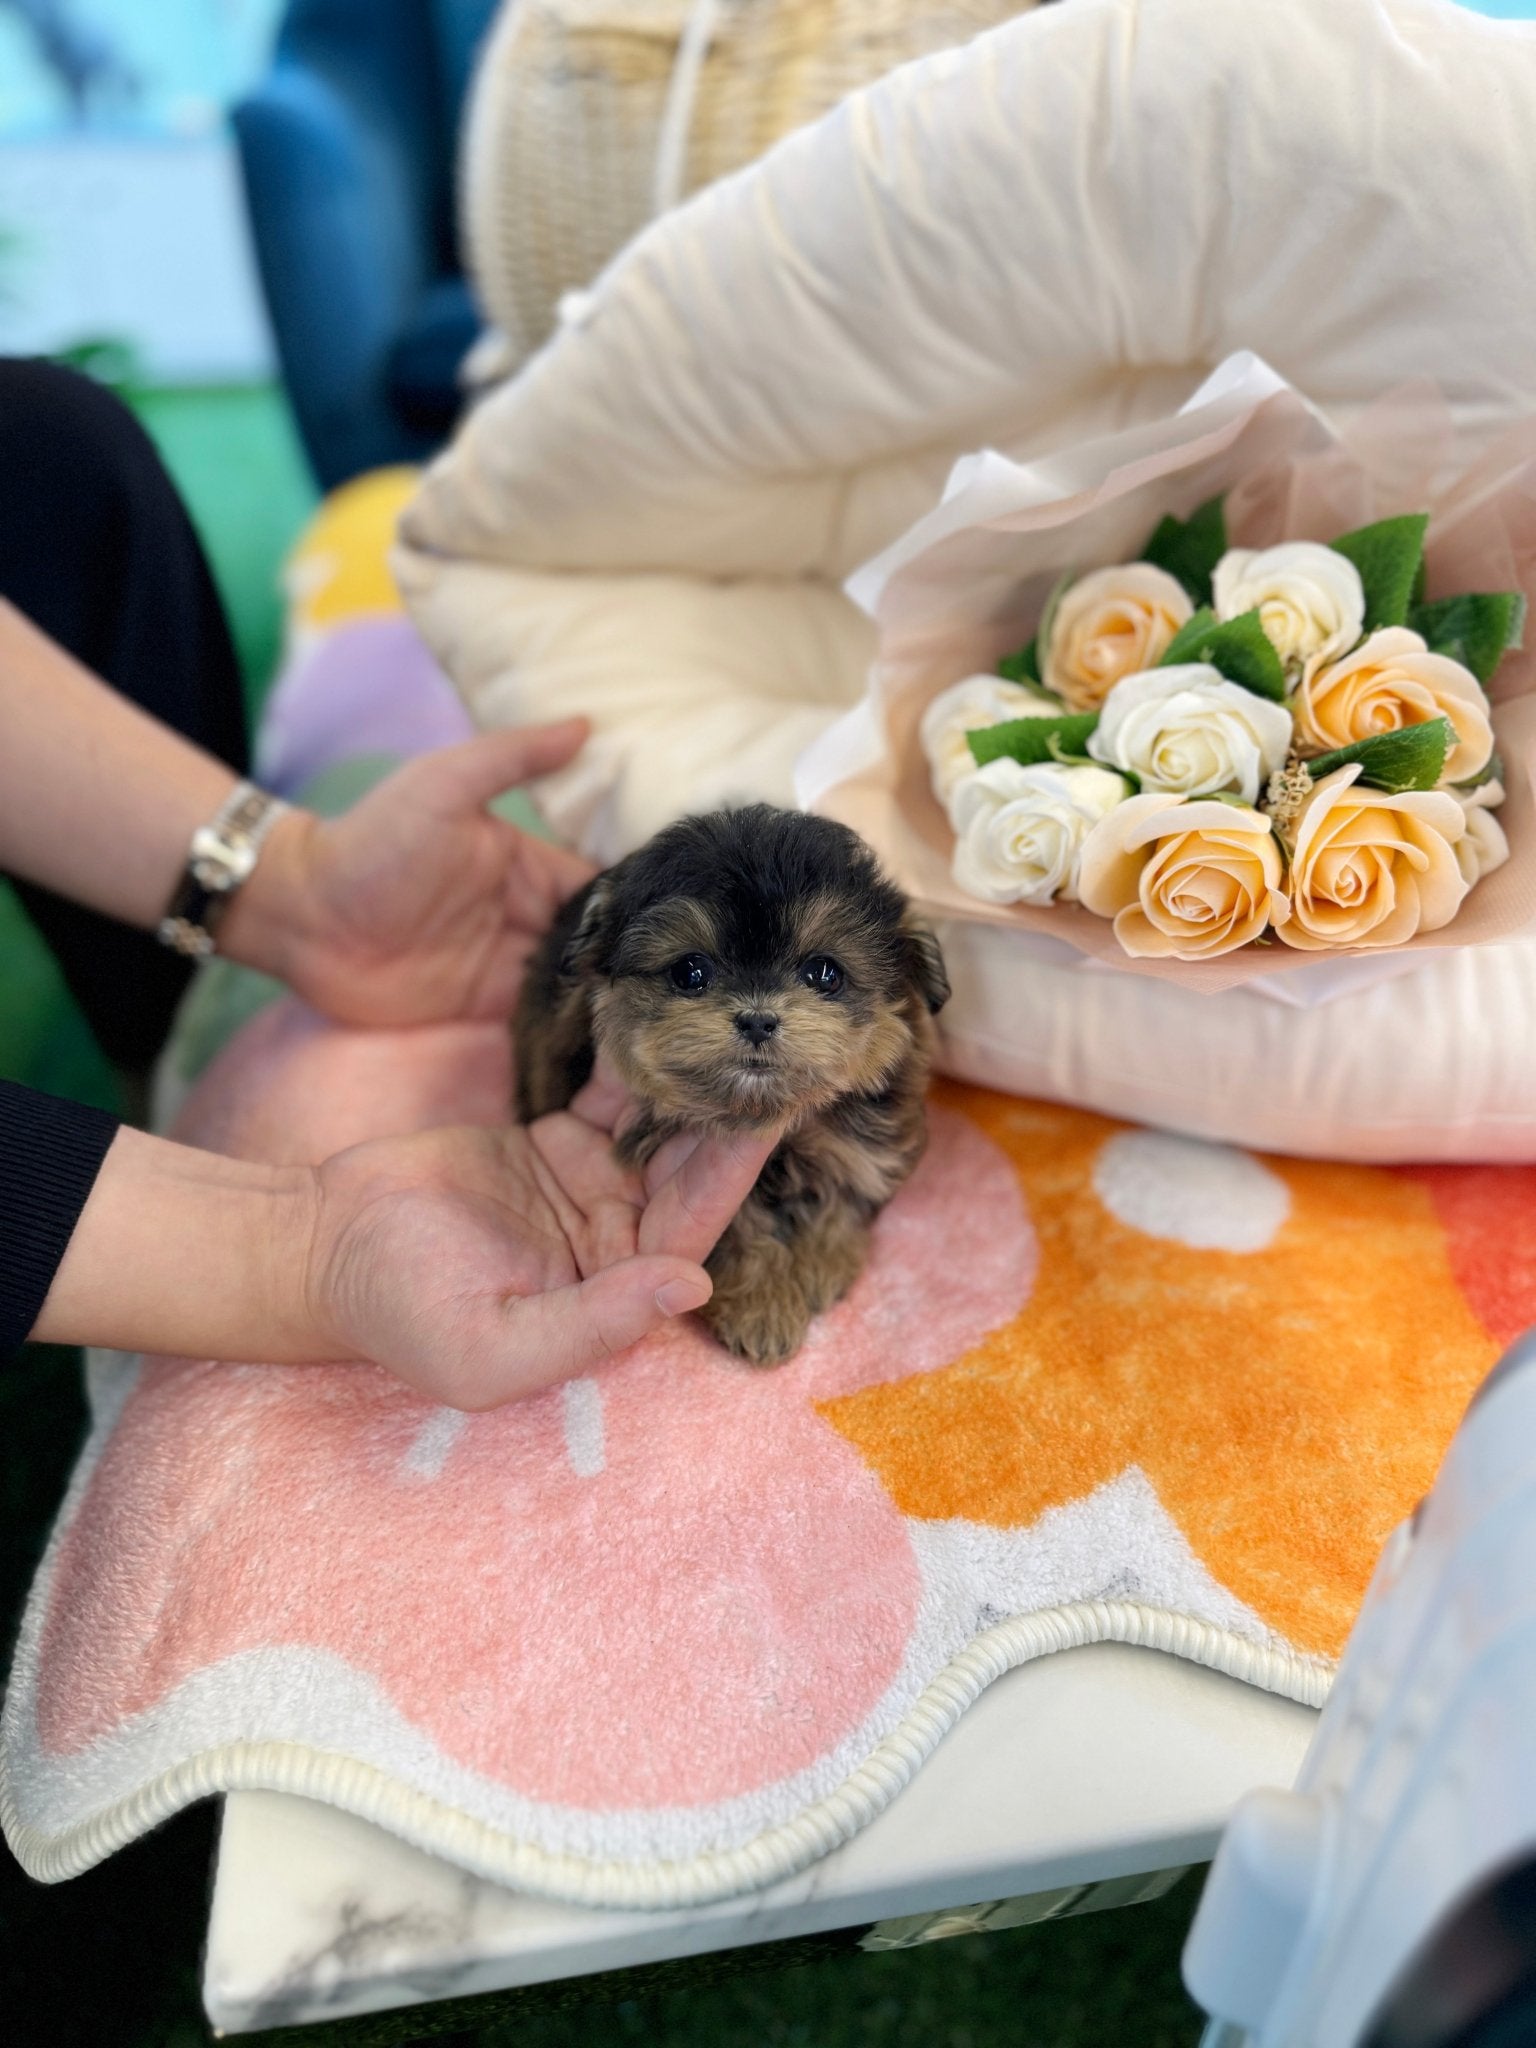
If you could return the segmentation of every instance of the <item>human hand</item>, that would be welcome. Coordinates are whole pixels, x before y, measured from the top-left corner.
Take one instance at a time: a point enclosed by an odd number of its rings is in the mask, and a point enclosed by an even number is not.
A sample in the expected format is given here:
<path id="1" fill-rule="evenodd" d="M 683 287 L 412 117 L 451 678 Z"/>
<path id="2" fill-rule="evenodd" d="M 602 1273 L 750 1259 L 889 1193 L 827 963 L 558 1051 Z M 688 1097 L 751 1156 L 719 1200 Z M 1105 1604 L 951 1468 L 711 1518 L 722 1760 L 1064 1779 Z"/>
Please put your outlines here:
<path id="1" fill-rule="evenodd" d="M 587 1370 L 710 1298 L 711 1284 L 702 1263 L 750 1190 L 776 1141 L 775 1135 L 671 1140 L 642 1173 L 622 1169 L 613 1156 L 611 1127 L 623 1095 L 599 1082 L 565 1111 L 520 1128 L 442 1129 L 359 1145 L 325 1162 L 315 1173 L 315 1213 L 305 1274 L 305 1313 L 322 1356 L 371 1358 L 429 1398 L 460 1409 L 488 1409 Z"/>
<path id="2" fill-rule="evenodd" d="M 489 800 L 519 783 L 564 766 L 587 737 L 585 720 L 488 733 L 408 763 L 334 821 L 295 811 L 274 829 L 250 880 L 234 899 L 220 934 L 221 952 L 275 974 L 326 1016 L 353 1025 L 389 1026 L 510 1016 L 526 961 L 562 902 L 592 874 L 588 863 L 488 812 Z"/>
<path id="3" fill-rule="evenodd" d="M 600 1080 L 565 1112 L 520 1129 L 449 1128 L 359 1144 L 312 1168 L 227 1158 L 124 1127 L 114 1138 L 32 1334 L 45 1341 L 196 1358 L 290 1364 L 371 1359 L 429 1398 L 466 1409 L 486 1409 L 588 1369 L 710 1297 L 703 1261 L 753 1185 L 775 1137 L 675 1138 L 640 1176 L 614 1160 L 611 1128 L 627 1107 L 622 1089 Z"/>

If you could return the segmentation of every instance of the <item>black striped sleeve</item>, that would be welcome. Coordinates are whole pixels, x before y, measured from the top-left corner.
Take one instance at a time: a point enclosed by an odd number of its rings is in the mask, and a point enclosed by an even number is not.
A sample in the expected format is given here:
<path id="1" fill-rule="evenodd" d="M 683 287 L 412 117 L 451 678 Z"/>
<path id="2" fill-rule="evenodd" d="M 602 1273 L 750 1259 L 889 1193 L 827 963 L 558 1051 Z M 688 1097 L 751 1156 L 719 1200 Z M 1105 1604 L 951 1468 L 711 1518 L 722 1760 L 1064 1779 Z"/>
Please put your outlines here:
<path id="1" fill-rule="evenodd" d="M 0 1363 L 20 1346 L 32 1329 L 119 1125 L 117 1119 L 102 1111 L 30 1091 L 0 1079 Z"/>

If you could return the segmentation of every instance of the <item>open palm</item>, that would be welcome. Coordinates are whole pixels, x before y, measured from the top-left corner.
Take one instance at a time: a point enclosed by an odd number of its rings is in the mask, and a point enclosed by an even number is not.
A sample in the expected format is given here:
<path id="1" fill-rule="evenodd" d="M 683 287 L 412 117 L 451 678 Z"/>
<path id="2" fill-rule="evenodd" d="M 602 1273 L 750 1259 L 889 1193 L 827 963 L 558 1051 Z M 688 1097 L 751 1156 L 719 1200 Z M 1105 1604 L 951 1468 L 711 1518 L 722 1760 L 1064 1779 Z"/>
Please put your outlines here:
<path id="1" fill-rule="evenodd" d="M 298 858 L 286 979 L 304 997 L 337 1022 L 382 1026 L 510 1015 L 526 960 L 562 902 L 592 871 L 572 854 L 518 829 L 485 808 L 493 797 L 518 783 L 564 765 L 586 737 L 583 720 L 490 734 L 421 758 L 403 767 L 339 819 L 313 823 Z"/>
<path id="2" fill-rule="evenodd" d="M 443 1128 L 364 1144 L 337 1155 L 318 1168 L 319 1212 L 307 1282 L 311 1315 L 342 1356 L 370 1358 L 432 1398 L 466 1410 L 491 1407 L 584 1371 L 629 1347 L 673 1316 L 702 1305 L 712 1291 L 702 1263 L 752 1185 L 774 1142 L 774 1136 L 673 1140 L 640 1175 L 617 1165 L 609 1122 L 613 1106 L 599 1086 L 562 1113 L 513 1129 Z"/>

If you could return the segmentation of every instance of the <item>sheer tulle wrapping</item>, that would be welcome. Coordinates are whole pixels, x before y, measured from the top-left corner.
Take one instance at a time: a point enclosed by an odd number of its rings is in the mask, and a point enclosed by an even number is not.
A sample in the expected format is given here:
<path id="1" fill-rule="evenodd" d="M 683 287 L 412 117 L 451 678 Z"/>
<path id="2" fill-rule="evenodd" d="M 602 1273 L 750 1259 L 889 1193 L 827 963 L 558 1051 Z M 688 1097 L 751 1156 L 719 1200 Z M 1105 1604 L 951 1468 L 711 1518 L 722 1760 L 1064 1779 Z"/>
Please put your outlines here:
<path id="1" fill-rule="evenodd" d="M 1224 493 L 1232 543 L 1259 549 L 1289 539 L 1328 540 L 1353 527 L 1401 512 L 1428 509 L 1427 594 L 1432 598 L 1470 590 L 1519 589 L 1536 600 L 1536 422 L 1504 434 L 1469 468 L 1459 470 L 1449 412 L 1432 384 L 1414 384 L 1387 396 L 1343 434 L 1254 356 L 1231 358 L 1178 415 L 1053 456 L 1047 473 L 986 451 L 961 460 L 941 504 L 850 581 L 850 591 L 876 621 L 880 643 L 864 699 L 801 760 L 800 793 L 814 808 L 842 818 L 872 841 L 896 879 L 935 915 L 1015 930 L 1023 956 L 1038 937 L 1061 941 L 1102 965 L 1215 991 L 1308 971 L 1312 938 L 1192 960 L 1124 951 L 1112 922 L 1079 905 L 983 904 L 964 894 L 950 875 L 951 827 L 932 794 L 917 727 L 936 692 L 990 665 L 1032 636 L 1049 593 L 1064 572 L 1134 558 L 1163 513 L 1186 517 L 1213 494 Z M 1494 743 L 1505 762 L 1507 862 L 1468 893 L 1448 921 L 1421 920 L 1406 947 L 1421 950 L 1502 942 L 1536 927 L 1536 643 L 1506 655 L 1489 689 Z M 1386 973 L 1379 934 L 1346 963 L 1353 985 L 1366 986 Z M 1445 895 L 1438 861 L 1430 892 L 1438 911 Z"/>

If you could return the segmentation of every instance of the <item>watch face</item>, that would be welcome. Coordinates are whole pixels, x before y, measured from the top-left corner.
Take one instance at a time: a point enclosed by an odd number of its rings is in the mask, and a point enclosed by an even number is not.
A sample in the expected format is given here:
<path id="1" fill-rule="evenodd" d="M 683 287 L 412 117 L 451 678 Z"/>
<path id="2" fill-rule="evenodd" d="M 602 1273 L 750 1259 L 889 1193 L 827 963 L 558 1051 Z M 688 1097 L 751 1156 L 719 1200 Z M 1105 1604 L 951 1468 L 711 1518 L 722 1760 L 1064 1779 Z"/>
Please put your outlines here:
<path id="1" fill-rule="evenodd" d="M 257 841 L 248 836 L 242 835 L 227 846 L 226 853 L 226 865 L 233 882 L 243 882 L 254 869 L 260 848 Z"/>
<path id="2" fill-rule="evenodd" d="M 246 879 L 254 868 L 259 848 L 256 842 L 247 834 L 223 836 L 209 827 L 201 827 L 193 836 L 190 849 L 189 870 L 201 887 L 211 892 L 223 892 L 234 888 Z"/>
<path id="3" fill-rule="evenodd" d="M 190 843 L 187 869 L 159 929 L 162 940 L 179 951 L 200 955 L 213 951 L 212 935 L 237 890 L 255 868 L 266 831 L 286 807 L 252 789 L 239 803 L 194 832 Z"/>

